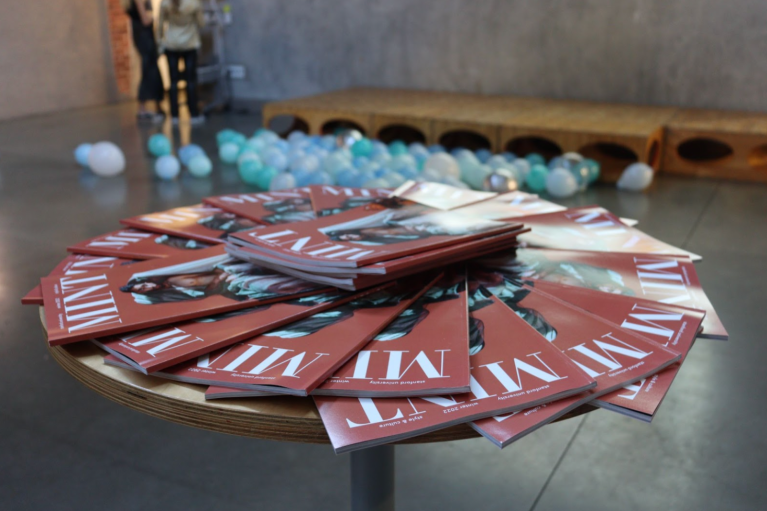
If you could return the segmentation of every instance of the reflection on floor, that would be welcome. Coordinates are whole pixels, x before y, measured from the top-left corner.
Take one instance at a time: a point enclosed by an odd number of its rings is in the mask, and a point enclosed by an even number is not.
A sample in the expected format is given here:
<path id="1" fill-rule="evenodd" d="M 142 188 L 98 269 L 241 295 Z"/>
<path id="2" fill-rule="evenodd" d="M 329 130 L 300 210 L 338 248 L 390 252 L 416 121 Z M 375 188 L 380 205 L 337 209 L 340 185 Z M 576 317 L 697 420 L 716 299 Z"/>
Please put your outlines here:
<path id="1" fill-rule="evenodd" d="M 234 169 L 219 165 L 210 181 L 185 178 L 169 183 L 155 182 L 144 146 L 154 129 L 136 129 L 133 104 L 122 104 L 0 123 L 0 381 L 5 389 L 0 424 L 0 509 L 134 510 L 139 509 L 347 509 L 349 478 L 347 456 L 335 456 L 329 446 L 298 445 L 236 438 L 175 425 L 134 412 L 97 396 L 72 379 L 49 358 L 39 330 L 36 309 L 20 307 L 18 299 L 61 259 L 65 245 L 115 228 L 119 218 L 196 202 L 205 195 L 245 190 Z M 763 284 L 767 278 L 767 187 L 759 185 L 662 177 L 648 194 L 623 194 L 601 186 L 569 201 L 569 205 L 601 204 L 620 215 L 639 219 L 642 230 L 704 256 L 697 269 L 707 292 L 731 334 L 731 342 L 698 341 L 652 426 L 605 411 L 549 426 L 501 452 L 482 439 L 436 445 L 398 446 L 398 509 L 566 510 L 715 509 L 767 509 L 767 497 L 760 487 L 767 478 L 767 409 L 761 404 L 767 389 L 761 366 L 767 355 Z M 129 167 L 124 176 L 103 181 L 76 167 L 71 152 L 80 142 L 104 140 L 116 141 L 125 151 Z M 183 142 L 195 141 L 215 157 L 215 131 L 228 126 L 251 133 L 261 124 L 258 116 L 213 116 L 204 127 L 184 130 Z"/>

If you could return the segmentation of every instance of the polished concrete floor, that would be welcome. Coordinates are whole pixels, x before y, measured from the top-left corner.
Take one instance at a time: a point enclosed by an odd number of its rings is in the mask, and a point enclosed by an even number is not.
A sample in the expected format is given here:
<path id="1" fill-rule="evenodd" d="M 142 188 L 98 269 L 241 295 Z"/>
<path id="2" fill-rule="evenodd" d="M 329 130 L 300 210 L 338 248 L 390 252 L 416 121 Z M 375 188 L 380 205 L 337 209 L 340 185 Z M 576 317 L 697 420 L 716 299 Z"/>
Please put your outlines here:
<path id="1" fill-rule="evenodd" d="M 348 456 L 335 456 L 328 445 L 303 445 L 238 438 L 175 425 L 126 409 L 93 393 L 71 378 L 49 357 L 41 335 L 36 308 L 19 306 L 19 298 L 63 257 L 65 245 L 116 228 L 118 218 L 191 203 L 206 195 L 243 190 L 233 168 L 218 168 L 210 180 L 183 179 L 169 184 L 154 181 L 144 146 L 152 130 L 136 129 L 133 105 L 127 104 L 0 122 L 0 381 L 4 389 L 0 409 L 0 510 L 264 509 L 279 510 L 347 509 L 349 502 Z M 648 194 L 617 193 L 612 187 L 599 187 L 568 202 L 572 205 L 598 203 L 623 216 L 638 218 L 644 231 L 705 256 L 697 269 L 707 292 L 731 334 L 731 342 L 698 340 L 652 426 L 604 410 L 546 427 L 501 452 L 483 439 L 441 444 L 397 447 L 398 510 L 458 509 L 507 510 L 767 510 L 767 380 L 763 377 L 767 354 L 764 286 L 767 282 L 767 186 L 661 176 Z M 125 152 L 129 167 L 124 176 L 102 181 L 74 165 L 72 151 L 78 143 L 106 139 L 118 143 Z M 214 155 L 214 132 L 228 125 L 251 133 L 259 124 L 258 116 L 217 116 L 190 136 Z"/>

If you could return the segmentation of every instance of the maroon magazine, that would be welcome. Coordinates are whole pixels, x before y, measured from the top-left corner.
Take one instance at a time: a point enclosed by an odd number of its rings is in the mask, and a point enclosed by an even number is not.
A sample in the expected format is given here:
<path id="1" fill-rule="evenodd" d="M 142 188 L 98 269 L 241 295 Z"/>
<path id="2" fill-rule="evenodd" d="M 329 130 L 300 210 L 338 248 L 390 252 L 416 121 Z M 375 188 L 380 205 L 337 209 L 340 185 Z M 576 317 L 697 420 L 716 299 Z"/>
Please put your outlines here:
<path id="1" fill-rule="evenodd" d="M 121 220 L 122 224 L 143 230 L 198 240 L 207 243 L 223 243 L 228 234 L 245 230 L 251 230 L 260 226 L 257 222 L 208 205 L 199 204 L 193 206 L 176 208 L 161 212 L 151 213 Z"/>
<path id="2" fill-rule="evenodd" d="M 132 260 L 113 257 L 90 256 L 77 254 L 69 255 L 50 272 L 47 276 L 66 275 L 76 275 L 93 271 L 110 269 L 114 267 L 133 262 Z M 41 287 L 38 285 L 25 295 L 21 300 L 22 304 L 29 305 L 43 305 L 43 299 Z"/>
<path id="3" fill-rule="evenodd" d="M 152 259 L 182 254 L 189 250 L 208 248 L 210 244 L 191 239 L 128 228 L 101 235 L 67 247 L 67 251 L 79 254 L 120 257 L 130 259 Z"/>
<path id="4" fill-rule="evenodd" d="M 271 225 L 307 221 L 315 218 L 310 195 L 310 189 L 306 187 L 292 189 L 244 194 L 234 194 L 203 198 L 204 203 L 214 206 L 264 225 Z"/>
<path id="5" fill-rule="evenodd" d="M 392 190 L 384 188 L 354 188 L 326 185 L 313 185 L 309 187 L 310 189 L 311 201 L 313 210 L 317 217 L 329 216 L 373 202 L 379 199 L 389 197 Z"/>
<path id="6" fill-rule="evenodd" d="M 469 391 L 469 359 L 468 308 L 465 269 L 459 268 L 448 272 L 400 315 L 330 378 L 314 391 L 312 395 L 328 395 L 352 397 L 398 397 L 455 394 Z"/>
<path id="7" fill-rule="evenodd" d="M 379 204 L 370 204 L 331 216 L 297 224 L 272 226 L 253 231 L 233 234 L 232 238 L 256 250 L 285 259 L 316 265 L 355 268 L 507 232 L 517 230 L 520 226 L 501 222 L 480 220 L 455 213 L 436 210 L 419 205 L 401 203 L 391 198 L 387 208 Z"/>
<path id="8" fill-rule="evenodd" d="M 326 288 L 237 260 L 226 254 L 222 245 L 174 257 L 144 261 L 107 270 L 72 276 L 44 277 L 41 282 L 49 344 L 56 345 L 173 323 L 262 304 L 287 300 L 326 291 Z"/>
<path id="9" fill-rule="evenodd" d="M 500 220 L 529 215 L 534 215 L 562 211 L 567 208 L 551 202 L 541 199 L 536 195 L 518 191 L 503 194 L 487 200 L 457 209 L 456 212 L 460 212 L 490 220 Z"/>
<path id="10" fill-rule="evenodd" d="M 687 258 L 655 255 L 591 252 L 521 248 L 506 255 L 486 258 L 481 261 L 483 265 L 498 270 L 513 279 L 527 278 L 586 288 L 609 293 L 626 295 L 706 311 L 701 337 L 727 339 L 727 332 L 700 284 L 693 264 Z"/>
<path id="11" fill-rule="evenodd" d="M 434 279 L 430 278 L 396 286 L 392 286 L 356 298 L 346 303 L 283 326 L 229 347 L 201 355 L 195 360 L 154 373 L 159 376 L 185 382 L 294 395 L 306 396 L 384 328 L 416 299 Z"/>
<path id="12" fill-rule="evenodd" d="M 482 288 L 472 290 L 470 336 L 471 372 L 470 393 L 418 398 L 351 398 L 316 396 L 315 401 L 336 453 L 340 453 L 404 439 L 439 429 L 493 415 L 508 413 L 579 393 L 593 386 L 595 382 L 557 349 L 537 334 L 509 309 Z"/>
<path id="13" fill-rule="evenodd" d="M 520 241 L 532 247 L 571 250 L 638 253 L 689 256 L 693 261 L 700 260 L 700 256 L 665 243 L 623 223 L 618 217 L 600 206 L 586 206 L 547 214 L 519 217 L 514 218 L 531 228 L 531 232 L 520 237 Z"/>
<path id="14" fill-rule="evenodd" d="M 498 195 L 494 192 L 487 192 L 455 187 L 435 182 L 420 182 L 408 181 L 392 192 L 392 195 L 433 208 L 443 210 L 451 210 L 490 199 Z"/>

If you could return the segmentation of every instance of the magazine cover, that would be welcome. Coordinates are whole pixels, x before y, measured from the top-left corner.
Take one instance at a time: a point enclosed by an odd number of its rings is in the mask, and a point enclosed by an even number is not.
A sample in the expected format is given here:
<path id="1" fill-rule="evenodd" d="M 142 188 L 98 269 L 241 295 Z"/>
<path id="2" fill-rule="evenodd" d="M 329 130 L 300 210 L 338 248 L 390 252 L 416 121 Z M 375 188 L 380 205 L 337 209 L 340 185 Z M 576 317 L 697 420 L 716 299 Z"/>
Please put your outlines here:
<path id="1" fill-rule="evenodd" d="M 362 347 L 370 341 L 416 299 L 434 281 L 433 277 L 426 280 L 419 279 L 409 283 L 388 287 L 351 300 L 344 304 L 304 318 L 226 348 L 201 355 L 197 359 L 155 373 L 156 375 L 184 382 L 305 396 L 323 382 Z"/>
<path id="2" fill-rule="evenodd" d="M 469 392 L 469 358 L 468 309 L 465 268 L 457 268 L 449 271 L 330 378 L 314 391 L 312 395 L 328 395 L 354 397 L 396 397 L 451 394 Z"/>
<path id="3" fill-rule="evenodd" d="M 125 228 L 120 230 L 101 235 L 67 247 L 67 251 L 79 254 L 83 254 L 118 257 L 141 260 L 175 256 L 189 250 L 196 250 L 209 247 L 212 245 L 197 240 L 164 234 L 160 234 L 136 229 Z"/>
<path id="4" fill-rule="evenodd" d="M 49 344 L 57 345 L 188 320 L 265 303 L 281 301 L 326 291 L 327 287 L 321 286 L 237 260 L 226 254 L 222 245 L 174 257 L 144 261 L 103 271 L 85 273 L 80 275 L 46 277 L 41 280 Z"/>
<path id="5" fill-rule="evenodd" d="M 665 243 L 621 222 L 619 218 L 603 208 L 596 206 L 586 206 L 547 214 L 518 217 L 519 221 L 531 228 L 530 232 L 520 237 L 520 241 L 531 247 L 540 248 L 656 254 L 667 255 L 686 255 L 694 261 L 702 260 L 700 256 Z"/>
<path id="6" fill-rule="evenodd" d="M 534 215 L 563 211 L 567 208 L 551 202 L 541 199 L 536 195 L 518 191 L 514 191 L 497 196 L 481 202 L 457 209 L 456 212 L 460 212 L 490 220 L 500 220 L 513 218 L 521 216 Z"/>
<path id="7" fill-rule="evenodd" d="M 512 253 L 482 259 L 481 264 L 500 272 L 512 279 L 536 279 L 609 293 L 636 297 L 658 302 L 701 310 L 705 312 L 701 337 L 727 340 L 728 334 L 700 284 L 694 265 L 687 258 L 634 254 L 520 248 Z"/>
<path id="8" fill-rule="evenodd" d="M 317 217 L 321 217 L 334 215 L 353 208 L 368 204 L 383 198 L 387 198 L 391 194 L 392 190 L 384 188 L 353 188 L 328 185 L 313 185 L 309 187 L 313 211 Z"/>
<path id="9" fill-rule="evenodd" d="M 260 227 L 260 224 L 252 220 L 215 207 L 199 204 L 193 206 L 176 208 L 162 212 L 151 213 L 121 220 L 122 224 L 143 230 L 192 239 L 212 244 L 224 242 L 228 234 Z"/>
<path id="10" fill-rule="evenodd" d="M 73 254 L 68 256 L 51 271 L 47 276 L 68 275 L 76 275 L 89 272 L 109 269 L 133 262 L 131 259 L 123 259 L 115 257 L 108 257 L 92 256 L 77 254 Z M 43 305 L 43 298 L 40 284 L 26 294 L 21 301 L 23 305 Z"/>
<path id="11" fill-rule="evenodd" d="M 471 288 L 470 305 L 470 349 L 471 377 L 469 393 L 455 395 L 412 398 L 352 398 L 321 396 L 313 397 L 336 453 L 340 453 L 404 439 L 439 429 L 489 416 L 509 413 L 582 392 L 594 386 L 594 381 L 551 344 L 542 338 L 514 313 L 484 289 L 476 286 Z"/>
<path id="12" fill-rule="evenodd" d="M 466 188 L 459 188 L 435 182 L 423 182 L 407 181 L 395 190 L 391 195 L 436 209 L 447 211 L 496 197 L 498 193 L 473 190 Z"/>
<path id="13" fill-rule="evenodd" d="M 306 187 L 292 189 L 244 194 L 234 194 L 203 198 L 205 204 L 212 205 L 239 216 L 256 222 L 262 225 L 271 225 L 307 221 L 315 218 L 310 195 L 310 189 Z"/>
<path id="14" fill-rule="evenodd" d="M 361 295 L 335 291 L 331 291 L 270 304 L 262 304 L 162 327 L 146 329 L 93 340 L 95 344 L 146 374 L 170 367 L 207 353 L 318 313 Z"/>
<path id="15" fill-rule="evenodd" d="M 358 267 L 473 240 L 518 229 L 517 225 L 500 222 L 482 220 L 451 212 L 440 211 L 420 205 L 406 204 L 396 199 L 387 199 L 386 205 L 375 203 L 360 207 L 335 215 L 288 226 L 273 226 L 253 231 L 233 234 L 233 238 L 241 241 L 253 248 L 282 258 L 311 263 L 318 266 Z"/>

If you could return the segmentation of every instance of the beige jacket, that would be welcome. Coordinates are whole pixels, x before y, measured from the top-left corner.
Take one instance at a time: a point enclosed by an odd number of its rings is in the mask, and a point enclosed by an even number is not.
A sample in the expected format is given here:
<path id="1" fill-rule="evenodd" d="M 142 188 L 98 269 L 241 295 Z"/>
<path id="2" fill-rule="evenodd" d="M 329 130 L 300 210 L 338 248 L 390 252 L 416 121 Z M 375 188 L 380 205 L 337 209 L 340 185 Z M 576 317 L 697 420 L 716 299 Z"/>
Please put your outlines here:
<path id="1" fill-rule="evenodd" d="M 178 9 L 174 8 L 172 0 L 162 0 L 159 11 L 159 18 L 157 26 L 157 35 L 156 39 L 163 50 L 170 50 L 181 51 L 199 49 L 201 45 L 199 28 L 204 25 L 204 19 L 201 0 L 180 0 Z"/>

